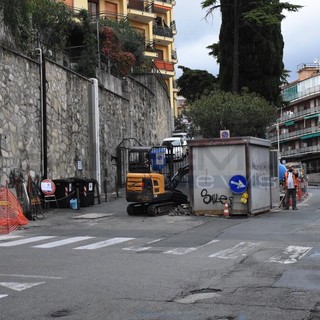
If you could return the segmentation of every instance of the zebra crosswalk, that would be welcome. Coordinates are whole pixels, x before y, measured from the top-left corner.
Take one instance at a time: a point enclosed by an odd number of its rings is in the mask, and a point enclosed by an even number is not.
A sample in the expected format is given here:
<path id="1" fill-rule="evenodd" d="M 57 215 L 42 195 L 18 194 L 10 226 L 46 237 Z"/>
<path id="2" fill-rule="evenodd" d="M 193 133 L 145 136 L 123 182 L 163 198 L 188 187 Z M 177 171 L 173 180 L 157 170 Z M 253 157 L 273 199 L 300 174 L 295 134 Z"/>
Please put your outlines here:
<path id="1" fill-rule="evenodd" d="M 12 248 L 20 246 L 28 246 L 35 249 L 53 249 L 66 246 L 73 250 L 101 250 L 118 245 L 123 250 L 134 253 L 149 252 L 155 252 L 175 256 L 189 255 L 196 252 L 200 252 L 207 255 L 207 258 L 224 259 L 234 259 L 245 257 L 258 251 L 262 248 L 269 247 L 274 254 L 263 261 L 269 263 L 290 264 L 295 263 L 300 259 L 308 254 L 312 249 L 312 247 L 298 246 L 283 246 L 283 248 L 273 248 L 273 243 L 261 242 L 235 241 L 219 240 L 215 239 L 198 246 L 186 247 L 161 247 L 161 239 L 148 239 L 142 246 L 140 242 L 146 239 L 138 239 L 134 237 L 116 237 L 104 239 L 92 236 L 74 236 L 70 237 L 52 236 L 33 236 L 27 237 L 19 235 L 0 235 L 0 251 L 4 248 Z M 139 244 L 135 245 L 136 241 Z"/>

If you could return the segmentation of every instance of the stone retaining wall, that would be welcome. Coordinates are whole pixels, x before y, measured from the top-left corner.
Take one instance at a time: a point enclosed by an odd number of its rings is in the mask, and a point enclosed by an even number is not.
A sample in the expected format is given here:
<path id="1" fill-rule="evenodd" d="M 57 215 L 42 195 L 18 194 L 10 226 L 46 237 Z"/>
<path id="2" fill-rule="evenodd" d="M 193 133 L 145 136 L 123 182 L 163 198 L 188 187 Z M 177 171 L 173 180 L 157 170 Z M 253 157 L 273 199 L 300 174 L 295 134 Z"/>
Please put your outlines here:
<path id="1" fill-rule="evenodd" d="M 169 99 L 165 90 L 153 75 L 145 76 L 144 82 L 128 76 L 124 79 L 116 79 L 109 75 L 103 77 L 99 75 L 99 110 L 100 160 L 102 180 L 106 180 L 109 190 L 113 188 L 116 168 L 111 162 L 111 156 L 116 154 L 116 148 L 125 138 L 134 138 L 146 145 L 160 144 L 161 140 L 170 134 L 172 130 L 172 114 Z M 40 105 L 40 73 L 39 62 L 30 59 L 15 52 L 0 47 L 0 152 L 1 184 L 5 184 L 14 168 L 22 172 L 25 177 L 29 172 L 34 176 L 43 174 L 42 152 L 42 115 Z M 46 91 L 47 119 L 47 162 L 48 178 L 53 179 L 72 177 L 79 175 L 90 177 L 89 168 L 89 161 L 91 146 L 89 115 L 90 109 L 89 92 L 92 85 L 92 81 L 50 61 L 45 60 L 47 85 Z M 77 170 L 78 161 L 82 162 L 82 171 Z"/>

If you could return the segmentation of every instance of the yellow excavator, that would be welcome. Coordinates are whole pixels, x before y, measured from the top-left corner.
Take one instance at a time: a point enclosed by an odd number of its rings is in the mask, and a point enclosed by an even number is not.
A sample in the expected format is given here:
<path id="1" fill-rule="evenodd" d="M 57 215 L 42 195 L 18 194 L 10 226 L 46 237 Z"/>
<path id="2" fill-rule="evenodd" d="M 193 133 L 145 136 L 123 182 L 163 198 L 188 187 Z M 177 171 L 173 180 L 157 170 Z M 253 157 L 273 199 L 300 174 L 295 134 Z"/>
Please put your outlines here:
<path id="1" fill-rule="evenodd" d="M 188 196 L 176 189 L 183 176 L 189 172 L 189 165 L 182 166 L 171 178 L 167 179 L 162 171 L 167 164 L 166 161 L 167 157 L 165 148 L 161 147 L 142 147 L 140 146 L 131 148 L 128 153 L 129 155 L 129 171 L 126 178 L 126 201 L 133 202 L 127 206 L 127 213 L 131 215 L 146 214 L 152 216 L 161 215 L 166 213 L 178 205 L 188 203 Z"/>

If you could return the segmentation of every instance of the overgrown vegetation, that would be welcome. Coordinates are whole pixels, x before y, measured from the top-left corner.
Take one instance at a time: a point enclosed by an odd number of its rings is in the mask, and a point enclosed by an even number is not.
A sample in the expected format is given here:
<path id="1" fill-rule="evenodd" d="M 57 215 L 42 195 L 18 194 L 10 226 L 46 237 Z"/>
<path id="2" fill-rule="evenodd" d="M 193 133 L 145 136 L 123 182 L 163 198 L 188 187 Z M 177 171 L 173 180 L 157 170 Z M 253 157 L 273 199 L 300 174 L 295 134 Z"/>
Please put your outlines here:
<path id="1" fill-rule="evenodd" d="M 122 76 L 128 74 L 133 66 L 138 64 L 142 64 L 144 60 L 144 38 L 140 33 L 130 26 L 128 22 L 119 22 L 106 19 L 101 19 L 97 21 L 91 17 L 85 9 L 77 13 L 70 10 L 64 3 L 54 0 L 0 0 L 0 11 L 2 8 L 4 19 L 4 23 L 14 38 L 16 49 L 21 51 L 28 55 L 33 55 L 37 47 L 49 49 L 53 52 L 64 52 L 68 54 L 71 63 L 76 71 L 85 76 L 94 78 L 96 69 L 101 61 L 117 69 L 117 74 Z"/>
<path id="2" fill-rule="evenodd" d="M 207 9 L 207 18 L 214 11 L 220 9 L 222 19 L 219 38 L 219 43 L 210 46 L 212 55 L 218 58 L 220 65 L 219 75 L 220 81 L 220 89 L 227 91 L 238 92 L 244 87 L 248 88 L 251 92 L 257 92 L 267 100 L 275 105 L 280 104 L 280 87 L 284 73 L 283 56 L 283 50 L 284 44 L 281 29 L 281 22 L 285 17 L 282 11 L 295 12 L 302 6 L 292 4 L 278 0 L 273 1 L 265 0 L 206 0 L 201 2 L 202 8 Z"/>
<path id="3" fill-rule="evenodd" d="M 0 5 L 3 11 L 3 15 L 4 23 L 14 38 L 17 49 L 29 54 L 33 52 L 35 48 L 40 46 L 56 50 L 61 50 L 65 46 L 72 21 L 73 13 L 62 3 L 58 1 L 48 0 L 0 0 Z"/>
<path id="4" fill-rule="evenodd" d="M 219 74 L 217 78 L 212 77 L 211 84 L 198 80 L 199 70 L 192 70 L 180 66 L 184 73 L 177 81 L 180 88 L 180 93 L 186 97 L 191 107 L 188 114 L 193 123 L 193 128 L 199 128 L 206 137 L 219 137 L 219 130 L 229 129 L 232 136 L 243 135 L 249 135 L 263 137 L 266 127 L 275 120 L 275 111 L 277 106 L 281 105 L 281 85 L 284 81 L 288 71 L 284 70 L 283 59 L 283 48 L 284 44 L 281 32 L 281 22 L 285 17 L 282 11 L 295 12 L 302 7 L 285 2 L 264 0 L 205 0 L 201 2 L 202 8 L 207 10 L 207 19 L 213 11 L 220 10 L 222 19 L 219 38 L 219 43 L 211 44 L 207 48 L 220 65 Z M 207 74 L 206 79 L 210 78 Z"/>
<path id="5" fill-rule="evenodd" d="M 189 68 L 182 66 L 178 66 L 183 72 L 182 76 L 177 80 L 177 84 L 180 89 L 179 94 L 186 98 L 190 102 L 194 101 L 200 98 L 204 95 L 208 95 L 209 94 L 216 89 L 218 89 L 218 79 L 211 74 L 204 70 L 193 70 Z"/>
<path id="6" fill-rule="evenodd" d="M 135 65 L 141 65 L 145 59 L 144 54 L 144 37 L 130 26 L 128 22 L 117 22 L 110 20 L 103 20 L 101 24 L 102 25 L 100 34 L 101 42 L 101 52 L 115 64 L 121 76 L 129 74 Z"/>

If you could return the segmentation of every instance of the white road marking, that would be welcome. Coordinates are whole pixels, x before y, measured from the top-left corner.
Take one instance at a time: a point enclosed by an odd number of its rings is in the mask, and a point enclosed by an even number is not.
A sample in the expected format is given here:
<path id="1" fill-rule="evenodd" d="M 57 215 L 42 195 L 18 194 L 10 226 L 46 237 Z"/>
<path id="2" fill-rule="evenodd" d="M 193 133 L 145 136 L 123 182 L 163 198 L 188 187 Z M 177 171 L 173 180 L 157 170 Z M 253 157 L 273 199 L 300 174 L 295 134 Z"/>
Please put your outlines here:
<path id="1" fill-rule="evenodd" d="M 36 278 L 51 279 L 55 279 L 59 280 L 60 279 L 65 279 L 62 277 L 47 276 L 39 275 L 33 275 L 17 274 L 0 274 L 0 276 L 7 277 L 17 277 L 32 278 Z"/>
<path id="2" fill-rule="evenodd" d="M 158 242 L 164 239 L 162 238 L 158 238 L 160 239 L 157 239 L 147 242 L 148 245 L 154 243 Z"/>
<path id="3" fill-rule="evenodd" d="M 21 236 L 15 235 L 5 234 L 7 235 L 0 235 L 0 241 L 13 239 L 18 238 L 22 237 Z"/>
<path id="4" fill-rule="evenodd" d="M 29 283 L 11 282 L 0 282 L 0 286 L 1 286 L 17 291 L 22 291 L 41 284 L 43 284 L 46 282 Z"/>
<path id="5" fill-rule="evenodd" d="M 136 252 L 140 252 L 148 250 L 152 248 L 153 247 L 137 247 L 131 246 L 133 247 L 122 248 L 122 250 L 132 251 Z"/>
<path id="6" fill-rule="evenodd" d="M 35 246 L 32 247 L 36 248 L 52 248 L 65 245 L 89 239 L 95 238 L 96 237 L 84 236 L 81 236 L 77 237 L 73 237 L 62 240 L 60 240 L 43 244 Z"/>
<path id="7" fill-rule="evenodd" d="M 55 236 L 39 236 L 35 237 L 31 237 L 31 238 L 17 240 L 3 243 L 0 243 L 0 247 L 8 247 L 15 246 L 28 243 L 35 242 L 43 240 L 52 239 L 50 238 L 55 238 Z"/>
<path id="8" fill-rule="evenodd" d="M 120 237 L 116 237 L 118 238 L 114 238 L 107 240 L 99 242 L 84 246 L 74 248 L 72 249 L 80 250 L 84 250 L 82 249 L 89 250 L 93 250 L 105 247 L 111 246 L 117 244 L 135 239 L 136 238 L 130 238 Z"/>
<path id="9" fill-rule="evenodd" d="M 147 250 L 152 249 L 152 247 L 148 246 L 150 247 L 143 247 L 145 246 L 140 247 L 130 246 L 132 247 L 122 248 L 122 250 L 124 250 L 138 252 L 146 251 Z M 146 243 L 148 245 L 158 242 L 162 240 L 162 238 L 158 238 L 160 239 L 157 239 L 150 241 Z"/>
<path id="10" fill-rule="evenodd" d="M 198 249 L 198 247 L 191 247 L 187 248 L 177 248 L 164 252 L 164 254 L 170 254 L 179 255 L 183 255 L 194 251 Z"/>
<path id="11" fill-rule="evenodd" d="M 273 262 L 283 264 L 291 264 L 296 262 L 308 253 L 312 248 L 312 247 L 289 246 L 288 246 L 282 253 L 281 255 L 275 257 L 271 257 L 268 261 L 269 262 Z"/>
<path id="12" fill-rule="evenodd" d="M 248 242 L 242 242 L 228 249 L 220 251 L 214 254 L 210 255 L 209 256 L 209 257 L 213 257 L 225 259 L 235 259 L 239 257 L 240 256 L 244 256 L 251 250 L 259 245 L 258 243 Z"/>
<path id="13" fill-rule="evenodd" d="M 169 254 L 182 255 L 187 254 L 194 251 L 209 245 L 216 242 L 219 242 L 219 240 L 213 240 L 209 242 L 204 244 L 197 247 L 181 248 L 177 248 L 164 252 L 164 254 Z"/>
<path id="14" fill-rule="evenodd" d="M 0 299 L 3 298 L 7 297 L 9 295 L 5 294 L 2 294 L 4 295 L 0 295 Z"/>

